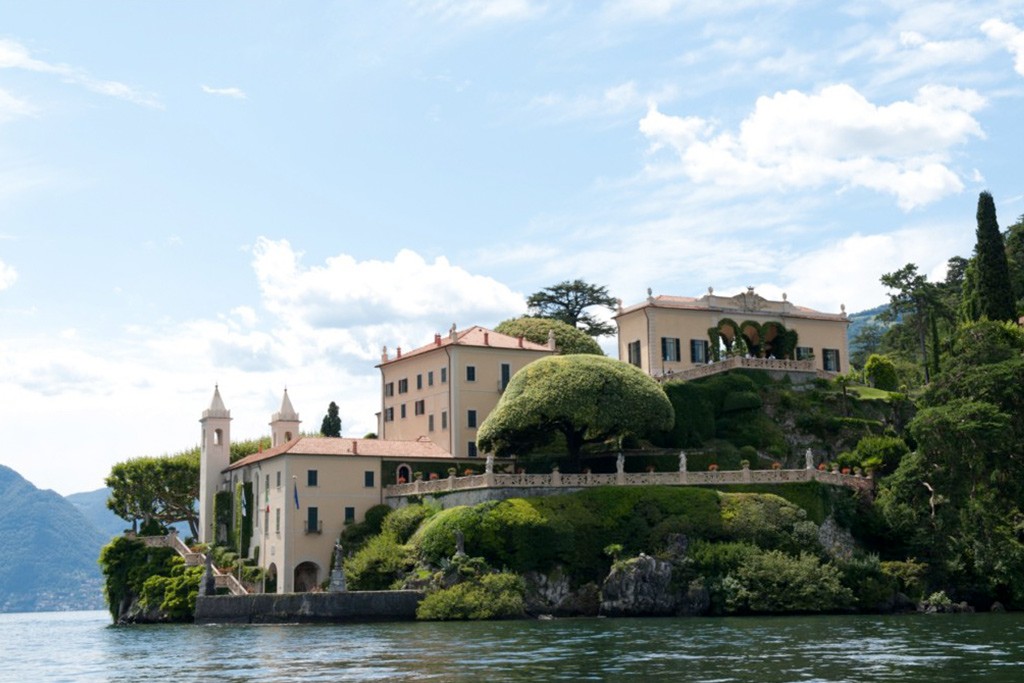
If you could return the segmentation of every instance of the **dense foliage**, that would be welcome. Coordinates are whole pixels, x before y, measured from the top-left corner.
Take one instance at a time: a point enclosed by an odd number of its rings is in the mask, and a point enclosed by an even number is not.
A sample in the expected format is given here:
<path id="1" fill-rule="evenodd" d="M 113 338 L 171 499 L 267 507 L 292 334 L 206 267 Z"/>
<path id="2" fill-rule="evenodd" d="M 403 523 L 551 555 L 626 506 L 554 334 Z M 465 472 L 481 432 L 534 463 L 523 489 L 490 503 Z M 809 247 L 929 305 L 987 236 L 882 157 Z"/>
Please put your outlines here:
<path id="1" fill-rule="evenodd" d="M 642 434 L 669 429 L 673 423 L 673 408 L 658 383 L 633 365 L 606 356 L 580 355 L 546 357 L 531 363 L 514 375 L 496 407 L 479 428 L 477 441 L 482 451 L 503 455 L 526 452 L 546 443 L 557 433 L 564 437 L 570 459 L 576 462 L 584 444 L 622 437 L 627 434 Z"/>
<path id="2" fill-rule="evenodd" d="M 516 337 L 521 337 L 538 344 L 548 344 L 549 333 L 554 333 L 555 343 L 557 352 L 563 354 L 589 354 L 604 355 L 599 345 L 593 338 L 583 331 L 558 319 L 525 316 L 518 318 L 506 320 L 496 326 L 495 331 L 504 334 Z"/>
<path id="3" fill-rule="evenodd" d="M 183 559 L 171 548 L 146 547 L 142 542 L 118 536 L 102 549 L 99 560 L 105 578 L 104 593 L 110 612 L 115 619 L 126 611 L 132 600 L 138 598 L 142 607 L 155 609 L 174 619 L 191 621 L 202 567 L 186 568 Z"/>
<path id="4" fill-rule="evenodd" d="M 114 465 L 104 483 L 112 489 L 107 504 L 115 514 L 131 523 L 137 531 L 139 521 L 144 525 L 154 521 L 164 526 L 187 521 L 193 536 L 197 536 L 198 516 L 194 506 L 199 492 L 199 456 L 196 450 L 179 453 L 171 456 L 134 458 Z"/>
<path id="5" fill-rule="evenodd" d="M 331 401 L 328 408 L 328 411 L 322 421 L 320 432 L 322 436 L 329 437 L 341 437 L 342 423 L 339 413 L 339 408 L 335 402 Z"/>

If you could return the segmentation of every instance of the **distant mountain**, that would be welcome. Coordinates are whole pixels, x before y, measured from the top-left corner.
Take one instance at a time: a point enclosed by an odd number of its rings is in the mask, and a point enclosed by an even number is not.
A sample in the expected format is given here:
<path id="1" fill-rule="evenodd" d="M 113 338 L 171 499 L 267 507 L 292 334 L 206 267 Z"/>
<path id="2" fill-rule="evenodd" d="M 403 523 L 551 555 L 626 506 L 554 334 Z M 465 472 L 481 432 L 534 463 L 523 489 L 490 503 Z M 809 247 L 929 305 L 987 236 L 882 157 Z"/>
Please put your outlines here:
<path id="1" fill-rule="evenodd" d="M 112 537 L 121 535 L 125 530 L 130 528 L 131 524 L 120 518 L 107 507 L 106 503 L 111 491 L 108 486 L 94 491 L 71 494 L 65 497 L 67 501 L 71 502 L 93 525 L 105 538 L 104 544 Z"/>
<path id="2" fill-rule="evenodd" d="M 101 589 L 102 579 L 97 561 L 99 549 L 108 539 L 82 513 L 75 505 L 53 491 L 38 489 L 10 468 L 0 465 L 0 612 L 44 611 L 102 609 L 104 605 Z"/>

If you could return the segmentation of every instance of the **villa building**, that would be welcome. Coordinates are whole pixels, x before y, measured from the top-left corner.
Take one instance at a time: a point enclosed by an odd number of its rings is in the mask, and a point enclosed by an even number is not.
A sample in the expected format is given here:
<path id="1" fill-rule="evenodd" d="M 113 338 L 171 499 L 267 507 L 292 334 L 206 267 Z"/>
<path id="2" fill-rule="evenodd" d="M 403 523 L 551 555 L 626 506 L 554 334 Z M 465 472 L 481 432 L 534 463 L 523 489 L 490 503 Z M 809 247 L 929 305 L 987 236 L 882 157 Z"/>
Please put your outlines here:
<path id="1" fill-rule="evenodd" d="M 477 457 L 476 436 L 477 428 L 495 407 L 502 393 L 513 375 L 530 362 L 555 352 L 553 337 L 543 345 L 476 326 L 458 332 L 453 325 L 448 335 L 435 334 L 433 342 L 404 354 L 400 348 L 390 357 L 385 347 L 378 367 L 381 371 L 382 391 L 381 411 L 378 415 L 378 435 L 383 439 L 414 440 L 425 437 L 454 457 Z"/>
<path id="2" fill-rule="evenodd" d="M 686 374 L 690 370 L 733 356 L 798 361 L 809 370 L 837 375 L 848 370 L 847 329 L 849 323 L 844 306 L 838 314 L 821 312 L 792 304 L 784 293 L 781 301 L 766 300 L 750 288 L 734 296 L 715 295 L 711 287 L 705 296 L 697 298 L 648 294 L 646 301 L 619 310 L 614 317 L 618 327 L 618 351 L 620 360 L 634 364 L 655 378 L 665 379 Z"/>
<path id="3" fill-rule="evenodd" d="M 368 509 L 383 502 L 384 487 L 390 483 L 412 481 L 415 473 L 425 473 L 427 477 L 446 476 L 448 469 L 459 464 L 455 457 L 428 439 L 397 440 L 299 436 L 299 420 L 286 391 L 280 409 L 271 419 L 272 448 L 230 463 L 230 411 L 226 409 L 217 388 L 209 409 L 203 412 L 200 470 L 200 541 L 210 543 L 226 538 L 226 519 L 245 536 L 238 541 L 242 556 L 256 559 L 276 592 L 305 592 L 326 580 L 335 543 L 346 525 L 363 520 Z M 225 509 L 217 511 L 218 495 Z"/>

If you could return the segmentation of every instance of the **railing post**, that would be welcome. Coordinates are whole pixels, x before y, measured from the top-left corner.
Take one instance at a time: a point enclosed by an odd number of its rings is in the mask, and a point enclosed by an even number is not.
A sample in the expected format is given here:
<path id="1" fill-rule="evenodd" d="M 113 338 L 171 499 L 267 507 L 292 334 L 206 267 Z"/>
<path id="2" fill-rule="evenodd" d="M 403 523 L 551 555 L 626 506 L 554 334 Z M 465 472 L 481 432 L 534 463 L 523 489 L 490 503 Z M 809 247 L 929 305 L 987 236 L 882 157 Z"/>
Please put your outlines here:
<path id="1" fill-rule="evenodd" d="M 558 466 L 556 465 L 552 468 L 551 479 L 551 485 L 555 487 L 561 487 L 561 474 Z"/>

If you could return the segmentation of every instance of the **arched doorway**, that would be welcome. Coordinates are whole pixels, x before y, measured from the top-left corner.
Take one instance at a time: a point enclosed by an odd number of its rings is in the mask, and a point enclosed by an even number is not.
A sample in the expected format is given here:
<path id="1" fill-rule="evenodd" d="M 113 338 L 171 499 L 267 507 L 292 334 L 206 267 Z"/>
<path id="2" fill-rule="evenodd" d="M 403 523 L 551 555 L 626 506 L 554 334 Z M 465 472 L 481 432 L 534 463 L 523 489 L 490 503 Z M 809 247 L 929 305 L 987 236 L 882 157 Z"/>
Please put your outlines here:
<path id="1" fill-rule="evenodd" d="M 306 561 L 297 565 L 294 571 L 294 592 L 309 592 L 318 586 L 319 582 L 319 569 L 318 565 L 312 562 Z"/>
<path id="2" fill-rule="evenodd" d="M 410 466 L 403 464 L 396 467 L 396 477 L 395 479 L 396 483 L 408 483 L 412 481 L 412 472 Z"/>

